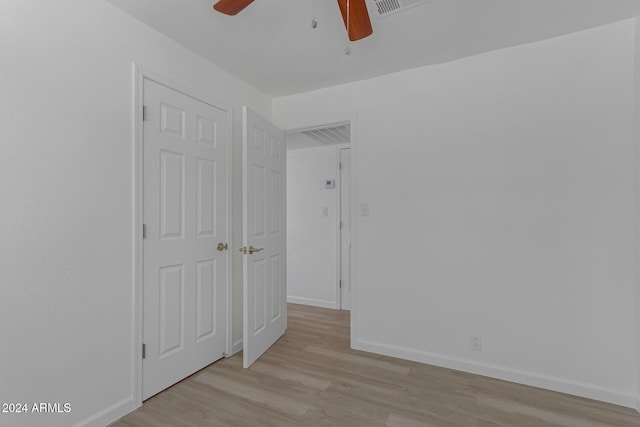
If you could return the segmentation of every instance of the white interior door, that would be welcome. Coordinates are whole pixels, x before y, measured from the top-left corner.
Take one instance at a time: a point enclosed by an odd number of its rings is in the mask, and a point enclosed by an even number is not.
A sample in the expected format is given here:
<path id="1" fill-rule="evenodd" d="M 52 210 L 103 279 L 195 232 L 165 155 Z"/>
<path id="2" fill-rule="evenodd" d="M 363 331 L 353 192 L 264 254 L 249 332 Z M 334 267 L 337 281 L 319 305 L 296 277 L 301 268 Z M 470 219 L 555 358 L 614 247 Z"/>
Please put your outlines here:
<path id="1" fill-rule="evenodd" d="M 351 264 L 351 237 L 350 202 L 351 172 L 350 149 L 345 148 L 339 150 L 340 154 L 340 246 L 341 250 L 340 261 L 340 292 L 341 296 L 340 301 L 340 307 L 344 310 L 350 310 L 351 306 L 351 282 L 350 278 Z"/>
<path id="2" fill-rule="evenodd" d="M 146 78 L 143 91 L 145 108 L 144 135 L 144 220 L 146 236 L 144 240 L 143 331 L 144 352 L 142 389 L 144 400 L 222 357 L 226 347 L 226 316 L 228 253 L 224 245 L 227 241 L 227 147 L 226 112 Z"/>
<path id="3" fill-rule="evenodd" d="M 284 334 L 286 327 L 286 198 L 286 162 L 284 133 L 269 122 L 246 107 L 243 107 L 243 185 L 244 209 L 243 216 L 244 236 L 243 261 L 244 275 L 243 298 L 243 364 L 246 369 L 279 338 Z"/>

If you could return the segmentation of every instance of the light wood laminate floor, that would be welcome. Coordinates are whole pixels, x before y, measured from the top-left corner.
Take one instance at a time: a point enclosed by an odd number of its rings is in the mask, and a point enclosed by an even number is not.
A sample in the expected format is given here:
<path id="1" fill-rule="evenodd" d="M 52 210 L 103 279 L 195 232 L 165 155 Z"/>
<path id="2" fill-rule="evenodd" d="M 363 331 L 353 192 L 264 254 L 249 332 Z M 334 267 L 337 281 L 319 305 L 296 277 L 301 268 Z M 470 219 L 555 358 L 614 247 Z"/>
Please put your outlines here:
<path id="1" fill-rule="evenodd" d="M 242 369 L 242 355 L 238 354 L 211 365 L 145 402 L 142 407 L 116 422 L 112 427 L 153 426 L 189 427 L 210 426 L 388 426 L 392 427 L 427 426 L 442 427 L 537 426 L 570 426 L 583 427 L 606 426 L 640 426 L 640 414 L 631 409 L 452 370 L 351 350 L 349 346 L 349 312 L 289 304 L 288 330 L 285 335 L 248 370 Z"/>

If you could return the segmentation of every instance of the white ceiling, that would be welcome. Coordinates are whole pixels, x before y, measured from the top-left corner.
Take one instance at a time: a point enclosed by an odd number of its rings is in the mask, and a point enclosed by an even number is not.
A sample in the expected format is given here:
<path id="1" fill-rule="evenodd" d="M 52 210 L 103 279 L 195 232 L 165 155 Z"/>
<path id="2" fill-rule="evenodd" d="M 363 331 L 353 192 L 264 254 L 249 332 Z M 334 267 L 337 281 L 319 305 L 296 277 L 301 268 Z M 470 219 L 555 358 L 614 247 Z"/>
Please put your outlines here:
<path id="1" fill-rule="evenodd" d="M 383 17 L 377 16 L 374 0 L 366 0 L 374 31 L 372 37 L 349 43 L 336 0 L 257 0 L 236 16 L 221 15 L 211 8 L 215 0 L 107 0 L 121 9 L 267 94 L 276 97 L 369 78 L 406 69 L 445 62 L 483 52 L 544 39 L 637 16 L 640 12 L 640 0 L 433 0 L 402 12 Z M 315 30 L 310 27 L 314 16 L 320 22 Z M 344 52 L 346 46 L 353 52 L 349 57 Z"/>

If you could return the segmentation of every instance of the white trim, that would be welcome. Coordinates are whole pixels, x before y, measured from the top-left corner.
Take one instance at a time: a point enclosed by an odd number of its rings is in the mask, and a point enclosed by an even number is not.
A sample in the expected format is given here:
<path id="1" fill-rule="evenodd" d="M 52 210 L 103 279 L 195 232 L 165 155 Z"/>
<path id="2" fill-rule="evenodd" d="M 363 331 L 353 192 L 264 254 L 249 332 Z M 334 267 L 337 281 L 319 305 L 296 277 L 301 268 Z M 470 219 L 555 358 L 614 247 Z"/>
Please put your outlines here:
<path id="1" fill-rule="evenodd" d="M 120 418 L 136 409 L 139 405 L 135 405 L 133 397 L 129 396 L 128 398 L 116 403 L 76 424 L 72 427 L 102 427 L 116 421 Z"/>
<path id="2" fill-rule="evenodd" d="M 233 147 L 232 134 L 232 109 L 218 102 L 202 90 L 198 90 L 175 81 L 143 65 L 133 62 L 133 69 L 133 172 L 133 220 L 132 241 L 134 257 L 133 280 L 133 306 L 134 320 L 132 373 L 133 371 L 132 390 L 133 402 L 130 406 L 130 411 L 142 405 L 142 357 L 141 353 L 143 330 L 143 245 L 141 232 L 143 221 L 143 138 L 142 109 L 144 98 L 144 78 L 149 79 L 178 91 L 190 97 L 215 107 L 225 112 L 226 118 L 228 148 L 226 162 L 228 180 L 226 196 L 228 245 L 232 247 L 232 151 Z M 225 350 L 228 354 L 232 347 L 232 285 L 233 281 L 232 258 L 232 251 L 229 250 L 227 261 L 227 299 L 226 303 L 227 311 L 227 336 Z M 125 415 L 127 411 L 119 416 Z"/>
<path id="3" fill-rule="evenodd" d="M 284 239 L 283 244 L 284 257 L 283 262 L 283 289 L 285 298 L 288 294 L 288 279 L 287 275 L 288 267 L 288 259 L 287 255 L 288 249 L 287 243 L 288 239 L 287 230 L 288 219 L 287 214 L 287 205 L 288 201 L 287 190 L 288 168 L 288 161 L 286 143 L 286 133 L 281 129 L 277 127 L 283 134 L 283 142 L 284 146 L 281 152 L 283 159 L 282 169 L 283 189 L 282 193 L 284 210 L 282 214 L 284 227 L 283 228 Z M 288 328 L 288 308 L 286 302 L 282 310 L 284 318 L 284 331 L 286 332 Z M 243 163 L 243 170 L 246 166 L 246 163 Z M 275 127 L 271 119 L 269 121 Z"/>
<path id="4" fill-rule="evenodd" d="M 343 265 L 344 258 L 342 243 L 343 245 L 342 236 L 343 230 L 341 226 L 342 219 L 342 196 L 343 192 L 342 171 L 341 167 L 343 150 L 347 150 L 351 153 L 351 144 L 341 144 L 336 147 L 336 153 L 338 165 L 337 174 L 337 178 L 339 191 L 337 193 L 338 218 L 337 235 L 337 248 L 338 260 L 337 264 L 338 268 L 338 281 L 340 281 L 342 277 Z M 342 288 L 338 282 L 338 303 L 337 308 L 344 310 L 351 311 L 351 299 L 349 302 L 349 308 L 344 308 Z M 351 260 L 351 253 L 346 258 L 349 265 L 349 273 L 351 274 L 352 269 Z M 349 156 L 349 163 L 351 168 L 351 156 Z M 349 203 L 351 200 L 351 191 L 349 194 Z M 349 218 L 349 222 L 351 225 L 351 218 Z M 350 278 L 348 284 L 350 285 Z"/>
<path id="5" fill-rule="evenodd" d="M 132 371 L 133 375 L 132 390 L 133 406 L 138 407 L 142 405 L 142 359 L 141 348 L 143 333 L 143 300 L 142 296 L 143 282 L 143 245 L 141 233 L 143 217 L 143 130 L 141 112 L 143 104 L 143 81 L 144 73 L 139 65 L 133 62 L 133 86 L 134 90 L 133 109 L 133 172 L 133 226 L 132 235 L 134 252 L 132 301 L 133 307 L 133 350 Z"/>
<path id="6" fill-rule="evenodd" d="M 227 244 L 228 248 L 227 265 L 227 287 L 226 291 L 227 299 L 226 303 L 227 311 L 227 320 L 226 324 L 227 334 L 226 353 L 230 355 L 233 347 L 233 250 L 232 252 L 233 244 L 233 167 L 232 162 L 233 140 L 232 128 L 233 124 L 232 119 L 232 108 L 228 107 L 223 109 L 226 115 L 227 142 L 228 142 L 226 163 L 227 173 L 227 195 L 226 200 L 227 212 Z"/>
<path id="7" fill-rule="evenodd" d="M 419 350 L 384 344 L 366 340 L 351 342 L 354 349 L 418 362 L 441 367 L 489 377 L 521 384 L 578 396 L 632 408 L 639 404 L 634 396 L 625 394 L 615 390 L 561 378 L 557 378 L 509 368 L 419 351 Z"/>
<path id="8" fill-rule="evenodd" d="M 339 301 L 330 301 L 315 299 L 301 297 L 287 296 L 287 303 L 306 305 L 325 308 L 336 309 L 340 309 Z"/>
<path id="9" fill-rule="evenodd" d="M 341 204 L 340 191 L 341 187 L 340 158 L 340 149 L 337 145 L 334 150 L 336 163 L 335 164 L 335 180 L 336 184 L 334 193 L 336 210 L 335 221 L 335 230 L 336 252 L 335 250 L 336 259 L 335 263 L 336 267 L 335 294 L 336 308 L 340 310 L 342 303 L 342 296 L 340 280 L 341 280 L 342 251 L 341 244 L 341 230 L 340 226 L 341 216 Z M 340 144 L 341 146 L 345 144 Z"/>
<path id="10" fill-rule="evenodd" d="M 358 193 L 358 154 L 359 150 L 358 137 L 357 114 L 353 114 L 350 121 L 351 123 L 350 129 L 351 133 L 350 138 L 350 145 L 351 149 L 350 156 L 350 179 L 351 183 L 350 194 L 351 233 L 350 284 L 351 293 L 350 320 L 350 348 L 356 348 L 358 344 L 359 329 L 358 302 L 358 230 L 359 226 L 358 219 L 358 205 L 360 197 Z"/>
<path id="11" fill-rule="evenodd" d="M 231 351 L 231 353 L 229 353 L 229 357 L 230 357 L 243 350 L 243 339 L 241 338 L 233 343 Z"/>
<path id="12" fill-rule="evenodd" d="M 640 414 L 640 221 L 638 214 L 640 211 L 640 77 L 637 72 L 634 75 L 635 90 L 634 88 L 634 101 L 635 105 L 634 114 L 634 215 L 635 219 L 634 224 L 635 264 L 635 286 L 636 296 L 635 303 L 636 348 L 635 359 L 636 397 L 635 408 Z M 640 70 L 640 15 L 635 20 L 635 29 L 634 60 L 635 70 Z"/>
<path id="13" fill-rule="evenodd" d="M 243 209 L 242 214 L 242 246 L 246 248 L 248 245 L 248 233 L 247 229 L 248 219 L 247 205 L 248 194 L 248 173 L 246 165 L 248 164 L 248 153 L 247 147 L 249 146 L 248 139 L 248 105 L 242 105 L 242 160 L 241 166 L 242 174 L 242 205 Z M 248 360 L 247 352 L 244 346 L 245 338 L 248 344 L 249 329 L 248 320 L 248 304 L 247 300 L 248 276 L 248 264 L 246 256 L 242 256 L 242 303 L 243 353 L 243 367 L 246 367 L 246 360 Z"/>

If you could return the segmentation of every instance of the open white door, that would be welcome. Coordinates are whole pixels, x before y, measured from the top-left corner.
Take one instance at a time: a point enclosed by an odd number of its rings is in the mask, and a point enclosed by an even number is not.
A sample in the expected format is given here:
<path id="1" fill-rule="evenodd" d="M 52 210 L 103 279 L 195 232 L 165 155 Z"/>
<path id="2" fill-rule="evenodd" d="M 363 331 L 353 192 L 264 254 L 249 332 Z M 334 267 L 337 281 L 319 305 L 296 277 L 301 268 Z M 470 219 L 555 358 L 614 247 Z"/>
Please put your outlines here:
<path id="1" fill-rule="evenodd" d="M 275 342 L 285 333 L 287 319 L 286 302 L 286 190 L 286 162 L 284 132 L 245 106 L 243 110 L 243 195 L 244 201 L 243 224 L 244 233 L 243 262 L 244 277 L 243 296 L 243 365 L 246 369 Z"/>

